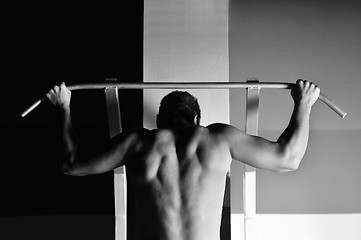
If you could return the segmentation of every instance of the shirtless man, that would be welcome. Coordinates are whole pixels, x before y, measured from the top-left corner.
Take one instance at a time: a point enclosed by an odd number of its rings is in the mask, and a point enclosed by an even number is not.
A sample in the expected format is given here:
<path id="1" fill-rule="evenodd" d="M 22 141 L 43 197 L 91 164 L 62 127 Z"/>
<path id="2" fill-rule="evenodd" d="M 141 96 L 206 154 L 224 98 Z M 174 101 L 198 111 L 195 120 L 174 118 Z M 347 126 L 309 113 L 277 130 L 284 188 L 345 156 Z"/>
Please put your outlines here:
<path id="1" fill-rule="evenodd" d="M 62 114 L 62 121 L 64 152 L 64 159 L 63 164 L 65 173 L 70 175 L 79 176 L 104 173 L 123 165 L 127 166 L 127 175 L 134 188 L 138 222 L 141 230 L 139 239 L 146 240 L 219 240 L 222 206 L 225 187 L 226 174 L 230 167 L 232 159 L 248 164 L 257 168 L 275 171 L 291 171 L 297 169 L 306 150 L 309 132 L 309 119 L 312 106 L 318 98 L 320 89 L 309 81 L 297 80 L 296 88 L 291 91 L 295 106 L 288 126 L 275 143 L 261 137 L 251 136 L 236 128 L 227 124 L 215 123 L 206 127 L 200 126 L 200 110 L 196 99 L 187 92 L 174 91 L 162 99 L 157 118 L 157 130 L 139 129 L 123 132 L 106 142 L 95 147 L 83 145 L 79 142 L 73 131 L 70 114 L 70 104 L 71 94 L 63 82 L 60 86 L 55 86 L 47 95 L 50 101 L 56 106 Z"/>

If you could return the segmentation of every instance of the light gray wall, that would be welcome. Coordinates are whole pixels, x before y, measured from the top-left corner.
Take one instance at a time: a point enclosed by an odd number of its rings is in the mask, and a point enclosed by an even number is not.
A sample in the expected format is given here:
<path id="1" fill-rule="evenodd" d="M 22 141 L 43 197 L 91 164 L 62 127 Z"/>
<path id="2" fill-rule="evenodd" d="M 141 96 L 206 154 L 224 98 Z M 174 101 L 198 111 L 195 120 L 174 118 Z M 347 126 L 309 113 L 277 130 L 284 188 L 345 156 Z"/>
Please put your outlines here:
<path id="1" fill-rule="evenodd" d="M 361 181 L 361 58 L 361 4 L 356 1 L 265 1 L 241 1 L 231 0 L 230 5 L 229 39 L 230 57 L 230 81 L 244 81 L 250 77 L 258 77 L 260 81 L 270 81 L 293 82 L 300 78 L 307 79 L 319 85 L 323 93 L 348 112 L 348 117 L 342 119 L 321 102 L 317 102 L 312 110 L 309 147 L 302 163 L 297 171 L 289 173 L 276 173 L 258 170 L 257 181 L 257 213 L 361 213 L 361 191 L 359 185 Z M 260 117 L 260 135 L 275 141 L 287 124 L 294 104 L 288 90 L 261 90 Z M 231 90 L 231 122 L 244 129 L 245 91 Z"/>
<path id="2" fill-rule="evenodd" d="M 228 0 L 164 1 L 149 0 L 144 2 L 144 25 L 143 82 L 206 82 L 223 81 L 228 82 L 229 76 L 228 34 L 227 30 L 228 18 Z M 201 125 L 207 125 L 214 122 L 229 122 L 229 96 L 227 90 L 196 90 L 187 90 L 198 98 L 202 113 Z M 161 99 L 172 90 L 144 90 L 144 126 L 151 129 L 156 127 L 155 120 Z M 223 108 L 213 107 L 219 105 Z"/>

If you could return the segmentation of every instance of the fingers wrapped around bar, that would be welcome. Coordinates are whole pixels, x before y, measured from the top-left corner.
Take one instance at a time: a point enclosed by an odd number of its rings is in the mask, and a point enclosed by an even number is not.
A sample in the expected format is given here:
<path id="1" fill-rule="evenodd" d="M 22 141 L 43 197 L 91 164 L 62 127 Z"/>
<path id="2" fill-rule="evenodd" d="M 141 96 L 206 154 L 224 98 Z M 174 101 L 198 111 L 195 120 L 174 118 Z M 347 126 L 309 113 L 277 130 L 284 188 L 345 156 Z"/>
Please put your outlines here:
<path id="1" fill-rule="evenodd" d="M 61 82 L 63 83 L 59 86 L 55 85 L 54 88 L 49 91 L 46 95 L 46 96 L 53 105 L 58 106 L 65 108 L 69 108 L 70 104 L 71 92 L 66 86 L 64 82 Z"/>
<path id="2" fill-rule="evenodd" d="M 291 94 L 296 104 L 302 104 L 307 106 L 310 107 L 316 102 L 320 94 L 320 88 L 312 82 L 308 81 L 309 80 L 298 79 L 296 82 L 296 86 L 291 92 Z"/>

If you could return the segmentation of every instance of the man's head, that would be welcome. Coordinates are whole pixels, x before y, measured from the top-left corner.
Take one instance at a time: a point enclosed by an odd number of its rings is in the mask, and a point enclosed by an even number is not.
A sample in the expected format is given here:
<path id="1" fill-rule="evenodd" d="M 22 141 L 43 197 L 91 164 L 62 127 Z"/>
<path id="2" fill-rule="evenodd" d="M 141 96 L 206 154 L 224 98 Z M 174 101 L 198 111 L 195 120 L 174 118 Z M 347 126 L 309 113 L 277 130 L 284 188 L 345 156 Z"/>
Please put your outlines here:
<path id="1" fill-rule="evenodd" d="M 164 97 L 161 101 L 157 118 L 157 128 L 174 128 L 190 126 L 199 125 L 201 116 L 200 109 L 197 99 L 188 92 L 180 91 L 173 91 Z"/>

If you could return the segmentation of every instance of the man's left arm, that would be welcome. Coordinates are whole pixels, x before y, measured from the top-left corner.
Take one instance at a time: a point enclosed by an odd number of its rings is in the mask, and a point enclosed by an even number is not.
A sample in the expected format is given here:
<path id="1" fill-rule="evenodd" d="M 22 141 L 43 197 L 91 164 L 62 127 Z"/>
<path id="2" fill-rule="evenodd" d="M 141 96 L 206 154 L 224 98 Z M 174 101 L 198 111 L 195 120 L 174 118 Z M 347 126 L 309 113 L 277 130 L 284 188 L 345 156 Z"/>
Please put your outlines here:
<path id="1" fill-rule="evenodd" d="M 133 151 L 135 147 L 141 143 L 139 140 L 140 133 L 146 130 L 142 129 L 135 131 L 124 132 L 107 141 L 93 145 L 89 144 L 85 145 L 80 142 L 73 128 L 70 111 L 70 106 L 71 92 L 66 87 L 63 82 L 60 86 L 56 86 L 46 95 L 53 105 L 56 106 L 60 114 L 62 136 L 63 162 L 63 172 L 69 175 L 80 176 L 92 174 L 100 174 L 114 169 L 120 166 L 125 165 L 127 156 Z"/>

